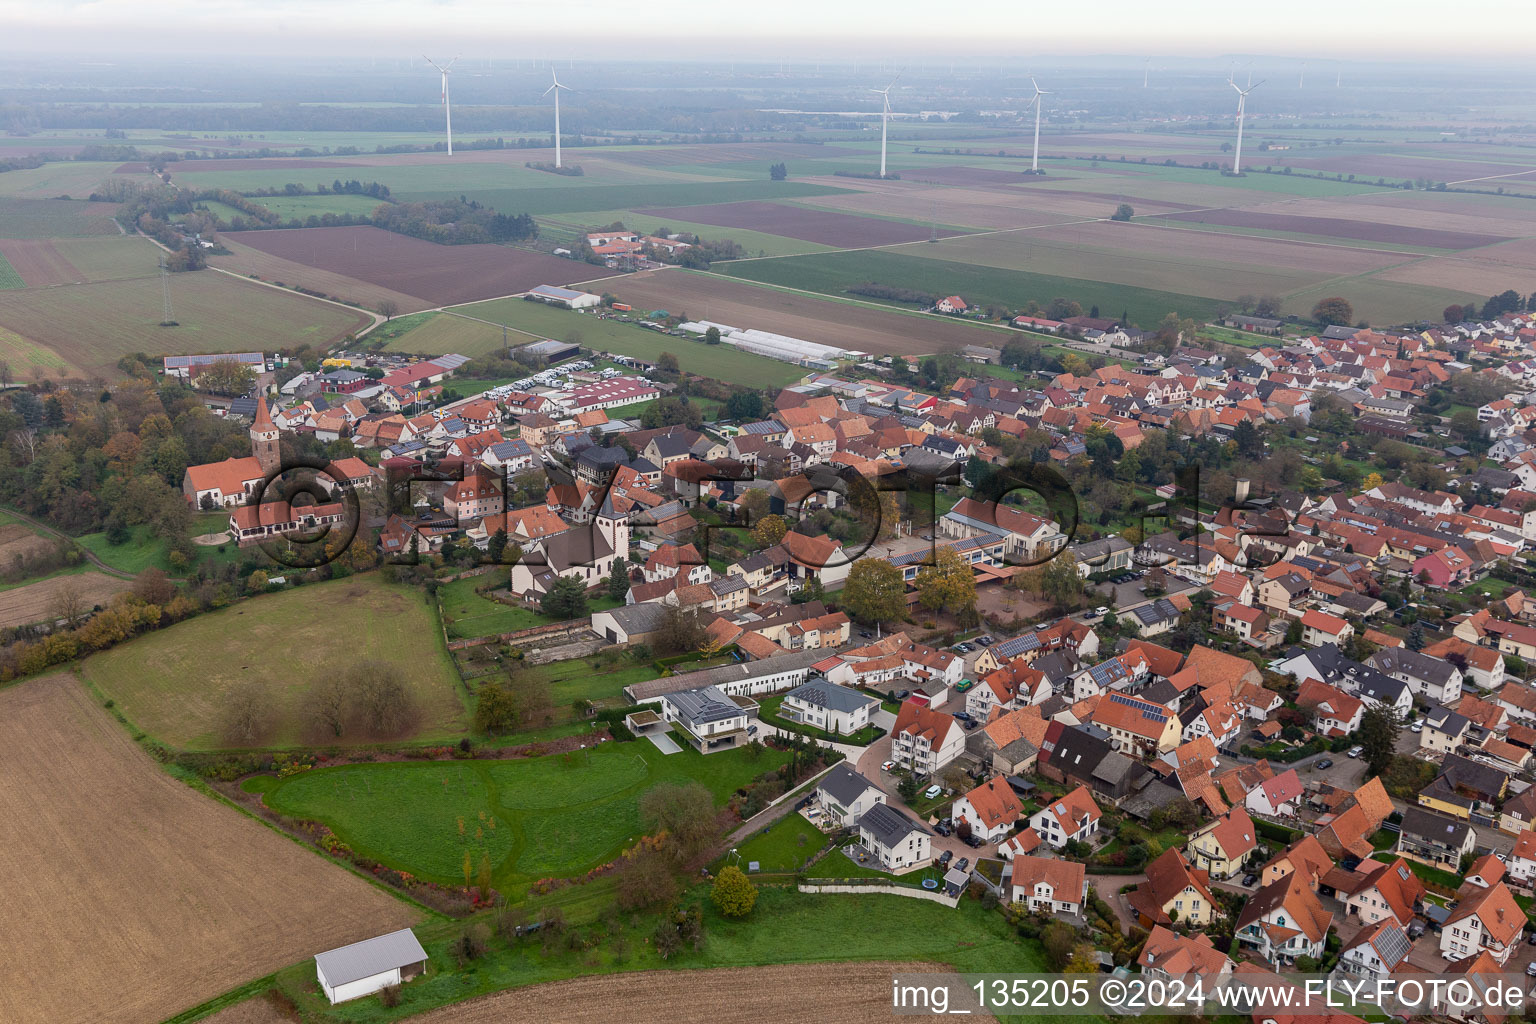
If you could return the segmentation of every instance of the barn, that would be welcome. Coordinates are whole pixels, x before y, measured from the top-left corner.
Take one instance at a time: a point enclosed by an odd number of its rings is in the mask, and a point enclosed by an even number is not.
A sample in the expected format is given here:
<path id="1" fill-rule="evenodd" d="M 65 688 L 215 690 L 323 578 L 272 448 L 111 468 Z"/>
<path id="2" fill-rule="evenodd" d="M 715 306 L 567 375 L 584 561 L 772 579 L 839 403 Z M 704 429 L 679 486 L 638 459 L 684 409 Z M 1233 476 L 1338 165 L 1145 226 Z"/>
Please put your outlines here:
<path id="1" fill-rule="evenodd" d="M 334 1004 L 368 995 L 419 976 L 425 969 L 427 955 L 410 928 L 400 930 L 315 955 L 318 980 L 330 1003 Z"/>

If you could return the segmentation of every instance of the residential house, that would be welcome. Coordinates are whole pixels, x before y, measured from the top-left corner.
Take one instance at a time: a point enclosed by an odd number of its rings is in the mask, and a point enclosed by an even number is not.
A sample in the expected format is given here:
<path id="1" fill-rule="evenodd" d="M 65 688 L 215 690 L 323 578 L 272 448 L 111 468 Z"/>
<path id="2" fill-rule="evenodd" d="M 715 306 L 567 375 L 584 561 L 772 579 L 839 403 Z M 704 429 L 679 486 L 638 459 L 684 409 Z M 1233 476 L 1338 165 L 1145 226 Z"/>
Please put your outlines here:
<path id="1" fill-rule="evenodd" d="M 1296 874 L 1312 888 L 1317 888 L 1318 881 L 1334 867 L 1333 861 L 1315 835 L 1306 834 L 1275 856 L 1261 868 L 1259 881 L 1261 885 L 1267 885 L 1288 874 Z"/>
<path id="2" fill-rule="evenodd" d="M 1342 946 L 1336 970 L 1360 978 L 1383 979 L 1393 974 L 1406 964 L 1413 943 L 1395 919 L 1383 918 L 1357 932 L 1355 936 Z"/>
<path id="3" fill-rule="evenodd" d="M 1442 926 L 1439 943 L 1442 959 L 1454 961 L 1485 951 L 1501 966 L 1507 965 L 1518 948 L 1527 918 L 1506 885 L 1501 880 L 1486 888 L 1465 885 L 1459 894 L 1459 903 Z"/>
<path id="4" fill-rule="evenodd" d="M 1461 697 L 1464 677 L 1462 671 L 1450 662 L 1402 647 L 1381 649 L 1372 654 L 1366 663 L 1391 677 L 1407 684 L 1416 696 L 1437 704 L 1452 705 Z"/>
<path id="5" fill-rule="evenodd" d="M 1336 886 L 1337 895 L 1345 902 L 1346 915 L 1358 917 L 1362 923 L 1369 925 L 1388 918 L 1405 928 L 1411 923 L 1426 889 L 1401 856 L 1391 863 L 1374 860 L 1363 861 L 1353 873 L 1357 878 L 1346 891 Z"/>
<path id="6" fill-rule="evenodd" d="M 1046 804 L 1029 819 L 1031 828 L 1053 847 L 1060 849 L 1072 841 L 1085 842 L 1098 831 L 1102 814 L 1087 786 L 1080 786 L 1063 796 Z"/>
<path id="7" fill-rule="evenodd" d="M 1164 705 L 1120 692 L 1109 692 L 1100 699 L 1088 719 L 1109 734 L 1114 749 L 1129 756 L 1149 760 L 1178 746 L 1182 741 L 1181 723 L 1177 715 Z"/>
<path id="8" fill-rule="evenodd" d="M 880 708 L 879 698 L 828 681 L 820 676 L 813 676 L 810 680 L 785 694 L 780 709 L 780 715 L 785 719 L 838 735 L 852 735 L 868 725 L 871 713 Z"/>
<path id="9" fill-rule="evenodd" d="M 1471 723 L 1462 715 L 1443 707 L 1435 706 L 1428 711 L 1422 721 L 1422 731 L 1419 735 L 1421 749 L 1433 754 L 1443 754 L 1453 752 L 1468 740 Z"/>
<path id="10" fill-rule="evenodd" d="M 1270 817 L 1290 817 L 1297 812 L 1304 788 L 1297 771 L 1293 768 L 1262 781 L 1247 793 L 1245 807 L 1252 813 Z"/>
<path id="11" fill-rule="evenodd" d="M 1222 817 L 1203 826 L 1191 836 L 1188 847 L 1191 863 L 1217 880 L 1227 880 L 1239 874 L 1258 847 L 1256 827 L 1245 809 L 1234 807 Z"/>
<path id="12" fill-rule="evenodd" d="M 1475 847 L 1475 833 L 1467 822 L 1443 816 L 1418 807 L 1411 806 L 1404 811 L 1396 851 L 1401 856 L 1438 868 L 1458 871 L 1462 858 L 1472 853 Z"/>
<path id="13" fill-rule="evenodd" d="M 1348 621 L 1315 609 L 1308 609 L 1301 615 L 1302 635 L 1303 643 L 1315 647 L 1325 644 L 1338 644 L 1347 641 L 1354 633 L 1353 627 Z"/>
<path id="14" fill-rule="evenodd" d="M 1055 915 L 1067 914 L 1080 917 L 1087 897 L 1086 867 L 1079 862 L 1029 856 L 1014 856 L 1010 862 L 1011 902 L 1026 907 L 1029 911 Z"/>
<path id="15" fill-rule="evenodd" d="M 844 762 L 837 765 L 819 780 L 816 787 L 817 801 L 834 824 L 841 827 L 855 827 L 862 816 L 876 804 L 886 804 L 885 792 Z"/>
<path id="16" fill-rule="evenodd" d="M 678 691 L 665 695 L 661 702 L 662 716 L 700 753 L 707 754 L 746 745 L 749 714 L 747 707 L 730 697 L 713 685 L 697 689 Z"/>
<path id="17" fill-rule="evenodd" d="M 898 764 L 907 767 L 917 775 L 927 775 L 941 770 L 965 751 L 965 730 L 952 715 L 934 710 L 918 702 L 909 700 L 904 702 L 892 728 L 891 758 Z"/>
<path id="18" fill-rule="evenodd" d="M 1322 905 L 1317 895 L 1298 875 L 1289 874 L 1260 889 L 1248 899 L 1237 921 L 1236 936 L 1239 945 L 1253 951 L 1273 965 L 1294 964 L 1299 957 L 1321 958 L 1333 917 Z"/>
<path id="19" fill-rule="evenodd" d="M 1354 733 L 1358 728 L 1363 717 L 1364 705 L 1362 701 L 1326 684 L 1308 679 L 1298 689 L 1297 706 L 1312 713 L 1314 728 L 1321 734 L 1331 737 L 1345 736 Z"/>
<path id="20" fill-rule="evenodd" d="M 1206 991 L 1212 991 L 1214 987 L 1232 974 L 1233 964 L 1229 957 L 1215 947 L 1210 937 L 1202 933 L 1181 935 L 1161 925 L 1155 925 L 1143 944 L 1137 963 L 1144 976 L 1165 981 L 1181 981 L 1187 984 L 1201 983 Z"/>
<path id="21" fill-rule="evenodd" d="M 952 816 L 957 826 L 968 826 L 970 834 L 988 843 L 995 843 L 1005 838 L 1019 821 L 1023 813 L 1022 803 L 1012 787 L 1000 776 L 995 776 L 955 800 L 952 806 Z"/>
<path id="22" fill-rule="evenodd" d="M 928 829 L 914 821 L 902 812 L 882 802 L 872 805 L 858 820 L 858 829 L 861 843 L 881 867 L 890 872 L 903 872 L 925 865 L 931 860 L 931 834 Z"/>
<path id="23" fill-rule="evenodd" d="M 1146 866 L 1147 878 L 1127 896 L 1127 903 L 1137 914 L 1140 927 L 1153 928 L 1176 924 L 1198 927 L 1208 925 L 1219 908 L 1210 889 L 1208 872 L 1193 869 L 1178 848 L 1171 847 Z"/>

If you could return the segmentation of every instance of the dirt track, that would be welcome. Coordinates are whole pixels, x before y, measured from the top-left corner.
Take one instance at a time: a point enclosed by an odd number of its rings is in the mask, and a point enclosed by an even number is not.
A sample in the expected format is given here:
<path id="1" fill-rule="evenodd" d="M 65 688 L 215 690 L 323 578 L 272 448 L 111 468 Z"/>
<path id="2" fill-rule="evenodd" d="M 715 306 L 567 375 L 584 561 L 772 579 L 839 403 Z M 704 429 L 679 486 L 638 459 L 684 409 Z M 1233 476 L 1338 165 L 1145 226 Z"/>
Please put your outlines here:
<path id="1" fill-rule="evenodd" d="M 879 962 L 774 966 L 673 972 L 661 971 L 588 977 L 519 989 L 411 1018 L 412 1024 L 629 1024 L 636 1021 L 665 1021 L 669 1024 L 808 1024 L 888 1024 L 892 1019 L 891 973 L 898 971 L 944 971 L 934 965 Z M 995 1021 L 994 1017 L 971 1014 L 966 1021 Z"/>
<path id="2" fill-rule="evenodd" d="M 419 916 L 411 908 L 245 816 L 174 780 L 143 752 L 71 676 L 61 673 L 27 681 L 0 692 L 0 821 L 7 823 L 0 861 L 7 892 L 0 902 L 0 942 L 12 961 L 0 993 L 0 1019 L 10 1024 L 150 1024 L 315 953 L 407 925 Z"/>

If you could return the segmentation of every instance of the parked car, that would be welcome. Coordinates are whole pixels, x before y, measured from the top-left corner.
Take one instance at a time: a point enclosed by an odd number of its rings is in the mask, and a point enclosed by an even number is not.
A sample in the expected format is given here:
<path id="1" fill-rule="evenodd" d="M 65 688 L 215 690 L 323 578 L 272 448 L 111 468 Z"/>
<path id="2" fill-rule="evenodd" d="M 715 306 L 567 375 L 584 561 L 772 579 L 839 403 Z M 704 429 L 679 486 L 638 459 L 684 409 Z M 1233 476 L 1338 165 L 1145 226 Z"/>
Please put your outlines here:
<path id="1" fill-rule="evenodd" d="M 969 679 L 962 679 L 955 687 L 958 692 L 963 693 L 970 689 L 975 683 Z"/>
<path id="2" fill-rule="evenodd" d="M 872 639 L 873 635 L 870 631 L 864 630 L 859 631 L 859 637 L 867 639 Z"/>
<path id="3" fill-rule="evenodd" d="M 942 791 L 942 787 L 938 784 L 934 784 L 924 791 L 923 796 L 928 799 L 933 799 L 939 796 Z"/>
<path id="4" fill-rule="evenodd" d="M 938 864 L 942 868 L 947 866 L 953 858 L 953 851 L 945 850 L 940 856 L 938 860 Z"/>
<path id="5" fill-rule="evenodd" d="M 973 848 L 981 848 L 984 844 L 984 840 L 974 834 L 970 834 L 964 840 L 967 845 Z"/>
<path id="6" fill-rule="evenodd" d="M 1346 756 L 1353 759 L 1357 759 L 1363 752 L 1363 746 L 1357 745 L 1346 751 Z"/>
<path id="7" fill-rule="evenodd" d="M 955 866 L 956 870 L 965 871 L 969 866 L 969 859 L 965 857 L 961 857 Z"/>
<path id="8" fill-rule="evenodd" d="M 747 734 L 750 736 L 755 735 L 758 731 L 758 725 L 750 725 L 747 730 Z"/>
<path id="9" fill-rule="evenodd" d="M 891 760 L 887 760 L 881 764 L 881 770 L 885 772 L 890 772 L 895 766 L 895 762 Z"/>
<path id="10" fill-rule="evenodd" d="M 1536 931 L 1533 931 L 1527 938 L 1528 944 L 1532 945 L 1536 945 Z"/>
<path id="11" fill-rule="evenodd" d="M 1318 769 L 1327 769 L 1332 767 L 1334 762 L 1328 758 L 1324 758 L 1314 763 L 1314 767 Z"/>
<path id="12" fill-rule="evenodd" d="M 1102 617 L 1108 613 L 1109 609 L 1107 606 L 1100 606 L 1095 609 L 1093 614 L 1097 617 Z"/>
<path id="13" fill-rule="evenodd" d="M 1422 722 L 1414 722 L 1410 727 L 1410 731 L 1415 734 L 1422 733 L 1424 726 Z M 1536 933 L 1533 933 L 1533 938 L 1536 938 Z"/>
<path id="14" fill-rule="evenodd" d="M 941 822 L 935 826 L 936 833 L 944 837 L 948 837 L 953 834 L 954 830 L 952 825 Z"/>
<path id="15" fill-rule="evenodd" d="M 906 700 L 910 695 L 910 691 L 903 689 L 897 692 L 896 697 L 899 700 Z"/>
<path id="16" fill-rule="evenodd" d="M 979 727 L 981 723 L 978 720 L 973 719 L 962 722 L 963 728 L 969 731 Z"/>
<path id="17" fill-rule="evenodd" d="M 1249 872 L 1243 876 L 1241 884 L 1244 888 L 1251 888 L 1255 883 L 1258 877 L 1255 873 Z"/>
<path id="18" fill-rule="evenodd" d="M 1527 965 L 1526 972 L 1527 976 L 1536 977 L 1536 960 Z"/>
<path id="19" fill-rule="evenodd" d="M 987 647 L 994 643 L 994 638 L 989 635 L 984 635 L 976 639 L 976 643 L 984 647 Z"/>
<path id="20" fill-rule="evenodd" d="M 1423 936 L 1426 930 L 1426 926 L 1423 920 L 1416 919 L 1411 921 L 1407 930 L 1408 937 L 1415 940 Z"/>
<path id="21" fill-rule="evenodd" d="M 961 711 L 953 712 L 953 717 L 965 721 L 970 720 L 971 716 L 968 711 Z"/>

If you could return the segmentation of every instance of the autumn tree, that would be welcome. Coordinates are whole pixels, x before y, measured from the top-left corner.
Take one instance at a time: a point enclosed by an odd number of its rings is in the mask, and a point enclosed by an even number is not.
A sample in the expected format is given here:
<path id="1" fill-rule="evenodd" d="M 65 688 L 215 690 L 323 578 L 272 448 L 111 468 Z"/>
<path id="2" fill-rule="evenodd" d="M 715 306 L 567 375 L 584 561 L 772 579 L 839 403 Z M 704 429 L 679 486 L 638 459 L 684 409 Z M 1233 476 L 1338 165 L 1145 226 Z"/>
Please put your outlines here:
<path id="1" fill-rule="evenodd" d="M 719 830 L 719 819 L 709 789 L 696 781 L 688 784 L 660 784 L 641 795 L 639 807 L 642 819 L 650 829 L 665 833 L 679 859 L 687 860 L 701 852 L 716 838 Z"/>
<path id="2" fill-rule="evenodd" d="M 750 913 L 756 904 L 757 888 L 745 874 L 736 865 L 728 865 L 720 870 L 711 889 L 711 900 L 725 918 L 740 918 Z"/>
<path id="3" fill-rule="evenodd" d="M 680 887 L 672 867 L 663 853 L 656 849 L 641 847 L 625 862 L 618 872 L 616 894 L 616 903 L 623 910 L 642 910 L 672 903 L 679 895 Z"/>
<path id="4" fill-rule="evenodd" d="M 176 596 L 176 589 L 165 572 L 157 567 L 150 566 L 141 571 L 134 579 L 133 594 L 146 604 L 165 606 Z"/>
<path id="5" fill-rule="evenodd" d="M 890 563 L 876 558 L 864 558 L 856 561 L 847 578 L 841 597 L 842 607 L 854 618 L 864 623 L 886 622 L 900 620 L 906 614 L 905 583 L 902 571 Z"/>
<path id="6" fill-rule="evenodd" d="M 399 306 L 397 302 L 391 299 L 383 299 L 377 303 L 377 312 L 387 321 L 398 315 L 399 311 Z"/>
<path id="7" fill-rule="evenodd" d="M 678 358 L 675 354 L 668 352 L 661 352 L 657 361 L 658 368 L 663 371 L 675 374 L 679 372 L 680 367 Z"/>
<path id="8" fill-rule="evenodd" d="M 221 395 L 242 396 L 249 394 L 256 384 L 256 373 L 250 366 L 233 359 L 219 359 L 208 365 L 197 374 L 195 381 L 199 389 Z"/>
<path id="9" fill-rule="evenodd" d="M 491 736 L 513 732 L 519 724 L 519 709 L 511 690 L 499 682 L 492 682 L 481 686 L 477 694 L 474 722 L 475 730 Z"/>
<path id="10" fill-rule="evenodd" d="M 762 517 L 753 528 L 752 535 L 753 542 L 761 549 L 770 547 L 780 542 L 787 532 L 787 524 L 782 516 L 770 514 Z"/>
<path id="11" fill-rule="evenodd" d="M 345 682 L 365 727 L 377 736 L 393 736 L 403 732 L 410 722 L 414 712 L 414 700 L 399 671 L 393 664 L 376 661 L 364 661 L 350 667 L 344 673 Z"/>
<path id="12" fill-rule="evenodd" d="M 87 600 L 85 592 L 74 577 L 68 577 L 56 588 L 50 607 L 51 617 L 56 620 L 62 620 L 68 628 L 74 628 L 89 614 L 91 607 Z"/>
<path id="13" fill-rule="evenodd" d="M 1353 310 L 1351 305 L 1346 299 L 1337 296 L 1322 298 L 1314 306 L 1312 312 L 1312 319 L 1323 326 L 1346 325 L 1353 321 Z"/>
<path id="14" fill-rule="evenodd" d="M 227 739 L 238 744 L 249 744 L 257 740 L 264 730 L 268 712 L 267 696 L 260 682 L 254 679 L 247 679 L 232 686 L 226 691 L 222 713 L 222 732 Z"/>
<path id="15" fill-rule="evenodd" d="M 1063 550 L 1041 565 L 1015 573 L 1014 581 L 1019 588 L 1034 593 L 1058 606 L 1069 607 L 1080 601 L 1084 591 L 1083 579 L 1079 572 L 1075 556 L 1069 551 Z"/>
<path id="16" fill-rule="evenodd" d="M 666 655 L 689 653 L 700 650 L 705 643 L 707 635 L 705 624 L 697 612 L 674 605 L 667 605 L 651 642 L 652 647 L 659 653 Z"/>
<path id="17" fill-rule="evenodd" d="M 919 568 L 915 581 L 919 601 L 925 609 L 937 611 L 958 612 L 963 609 L 974 607 L 976 599 L 975 581 L 972 569 L 953 547 L 944 547 L 937 552 L 934 565 Z"/>
<path id="18" fill-rule="evenodd" d="M 737 498 L 737 504 L 746 523 L 757 523 L 768 514 L 770 503 L 769 496 L 765 488 L 749 488 Z"/>

